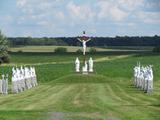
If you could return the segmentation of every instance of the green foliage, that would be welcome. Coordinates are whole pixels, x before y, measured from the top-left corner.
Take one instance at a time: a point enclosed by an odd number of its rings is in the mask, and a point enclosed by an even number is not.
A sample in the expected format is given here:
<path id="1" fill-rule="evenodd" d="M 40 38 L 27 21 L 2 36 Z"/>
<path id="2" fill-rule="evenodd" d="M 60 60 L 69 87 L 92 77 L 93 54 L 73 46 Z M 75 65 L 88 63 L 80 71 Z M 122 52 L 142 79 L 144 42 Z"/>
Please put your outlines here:
<path id="1" fill-rule="evenodd" d="M 97 52 L 96 48 L 92 47 L 89 49 L 89 52 L 93 54 Z"/>
<path id="2" fill-rule="evenodd" d="M 8 49 L 8 43 L 7 38 L 3 35 L 1 31 L 0 32 L 0 60 L 1 58 L 0 63 L 5 62 L 6 63 L 7 62 L 8 63 L 9 62 Z"/>
<path id="3" fill-rule="evenodd" d="M 158 53 L 160 53 L 160 46 L 157 46 L 153 48 L 153 52 Z"/>
<path id="4" fill-rule="evenodd" d="M 9 63 L 10 61 L 10 56 L 8 55 L 3 56 L 1 57 L 2 63 Z"/>
<path id="5" fill-rule="evenodd" d="M 79 54 L 83 52 L 81 51 L 83 50 L 79 49 L 75 52 Z"/>
<path id="6" fill-rule="evenodd" d="M 57 53 L 66 53 L 67 52 L 67 48 L 61 47 L 59 47 L 55 49 L 54 52 Z"/>

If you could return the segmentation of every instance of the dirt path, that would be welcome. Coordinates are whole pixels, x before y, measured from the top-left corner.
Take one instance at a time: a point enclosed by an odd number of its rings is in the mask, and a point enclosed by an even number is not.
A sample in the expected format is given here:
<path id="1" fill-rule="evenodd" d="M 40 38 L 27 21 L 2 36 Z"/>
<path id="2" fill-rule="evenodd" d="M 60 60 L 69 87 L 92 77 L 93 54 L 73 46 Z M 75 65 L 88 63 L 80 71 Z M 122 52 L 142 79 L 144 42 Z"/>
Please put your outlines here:
<path id="1" fill-rule="evenodd" d="M 108 116 L 106 117 L 102 115 L 97 112 L 98 113 L 94 112 L 96 113 L 80 113 L 76 112 L 78 113 L 68 112 L 49 112 L 48 115 L 50 116 L 51 120 L 64 120 L 64 118 L 75 117 L 82 117 L 95 120 L 99 119 L 104 120 L 119 120 L 121 119 L 115 116 Z"/>

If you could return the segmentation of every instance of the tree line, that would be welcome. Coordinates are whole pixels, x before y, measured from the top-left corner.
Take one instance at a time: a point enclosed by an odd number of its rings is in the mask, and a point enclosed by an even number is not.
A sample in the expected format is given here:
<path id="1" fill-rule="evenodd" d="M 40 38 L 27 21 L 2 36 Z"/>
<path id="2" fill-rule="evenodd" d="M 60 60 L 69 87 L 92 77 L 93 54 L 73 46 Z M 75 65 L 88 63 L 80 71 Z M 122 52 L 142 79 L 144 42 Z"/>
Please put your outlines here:
<path id="1" fill-rule="evenodd" d="M 147 36 L 141 37 L 137 36 L 133 37 L 126 36 L 106 37 L 90 37 L 93 39 L 86 44 L 89 46 L 160 46 L 160 36 L 154 35 L 156 36 Z M 75 38 L 77 37 L 61 37 L 57 38 L 47 37 L 38 38 L 26 37 L 17 37 L 11 38 L 12 37 L 8 38 L 9 44 L 12 47 L 20 46 L 35 45 L 47 45 L 64 46 L 79 46 L 81 43 Z"/>

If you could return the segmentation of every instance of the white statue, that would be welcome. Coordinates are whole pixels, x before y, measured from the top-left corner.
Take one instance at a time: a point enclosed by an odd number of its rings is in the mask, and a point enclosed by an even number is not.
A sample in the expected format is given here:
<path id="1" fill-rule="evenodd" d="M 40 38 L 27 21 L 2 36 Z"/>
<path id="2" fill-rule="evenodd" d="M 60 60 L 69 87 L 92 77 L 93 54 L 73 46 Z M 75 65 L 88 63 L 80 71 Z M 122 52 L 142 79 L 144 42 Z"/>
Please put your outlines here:
<path id="1" fill-rule="evenodd" d="M 18 93 L 18 88 L 17 77 L 16 73 L 12 75 L 12 93 Z"/>
<path id="2" fill-rule="evenodd" d="M 83 36 L 81 38 L 77 38 L 81 43 L 82 41 L 83 49 L 83 55 L 85 55 L 86 51 L 86 46 L 87 48 L 86 44 L 87 42 L 91 40 L 91 39 L 86 37 L 85 35 L 85 31 L 83 31 Z"/>
<path id="3" fill-rule="evenodd" d="M 81 42 L 82 42 L 83 48 L 83 55 L 85 55 L 86 51 L 86 46 L 87 48 L 86 44 L 87 42 L 91 40 L 92 39 L 89 39 L 85 41 L 86 40 L 81 40 L 80 38 L 76 38 Z"/>
<path id="4" fill-rule="evenodd" d="M 90 56 L 89 63 L 89 72 L 93 72 L 93 60 Z"/>
<path id="5" fill-rule="evenodd" d="M 33 67 L 33 72 L 35 85 L 37 86 L 38 85 L 36 72 L 35 67 Z"/>
<path id="6" fill-rule="evenodd" d="M 134 78 L 137 80 L 134 80 L 135 84 L 136 87 L 140 88 L 140 89 L 145 91 L 145 92 L 149 93 L 153 91 L 153 72 L 151 64 L 150 66 L 146 66 L 144 67 L 142 66 L 141 68 L 140 64 L 136 64 L 138 65 L 134 68 Z"/>
<path id="7" fill-rule="evenodd" d="M 2 88 L 3 84 L 3 79 L 0 79 L 0 93 L 3 93 L 3 86 Z"/>
<path id="8" fill-rule="evenodd" d="M 19 68 L 16 67 L 16 69 L 12 68 L 12 92 L 15 93 L 21 92 L 27 89 L 29 89 L 37 85 L 38 85 L 36 75 L 35 68 L 33 67 L 22 67 L 22 66 Z M 7 81 L 7 79 L 5 80 Z M 5 82 L 7 83 L 9 82 Z M 7 86 L 6 88 L 8 88 Z"/>
<path id="9" fill-rule="evenodd" d="M 86 61 L 85 60 L 85 64 L 82 68 L 82 70 L 83 74 L 88 74 L 88 65 Z"/>
<path id="10" fill-rule="evenodd" d="M 75 63 L 75 70 L 76 72 L 80 72 L 80 62 L 77 56 Z"/>
<path id="11" fill-rule="evenodd" d="M 8 74 L 2 79 L 4 79 L 3 82 L 3 94 L 8 94 Z"/>
<path id="12" fill-rule="evenodd" d="M 149 66 L 148 73 L 148 82 L 147 89 L 147 93 L 150 92 L 154 91 L 153 90 L 153 73 L 152 66 Z"/>
<path id="13" fill-rule="evenodd" d="M 2 94 L 6 93 L 5 92 L 6 84 L 5 78 L 5 75 L 3 73 L 2 78 Z"/>

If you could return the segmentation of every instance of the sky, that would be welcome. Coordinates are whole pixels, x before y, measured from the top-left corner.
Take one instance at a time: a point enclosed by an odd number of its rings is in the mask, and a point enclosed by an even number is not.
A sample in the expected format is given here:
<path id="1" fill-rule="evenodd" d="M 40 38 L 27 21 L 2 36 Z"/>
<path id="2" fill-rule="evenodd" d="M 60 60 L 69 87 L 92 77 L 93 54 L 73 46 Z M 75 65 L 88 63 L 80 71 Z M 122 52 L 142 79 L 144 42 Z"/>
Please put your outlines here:
<path id="1" fill-rule="evenodd" d="M 34 37 L 72 37 L 81 35 L 84 30 L 88 36 L 110 37 L 119 36 L 149 36 L 160 35 L 160 0 L 0 0 L 0 30 L 8 37 L 29 37 L 27 36 Z"/>

